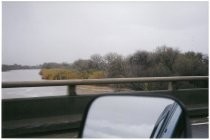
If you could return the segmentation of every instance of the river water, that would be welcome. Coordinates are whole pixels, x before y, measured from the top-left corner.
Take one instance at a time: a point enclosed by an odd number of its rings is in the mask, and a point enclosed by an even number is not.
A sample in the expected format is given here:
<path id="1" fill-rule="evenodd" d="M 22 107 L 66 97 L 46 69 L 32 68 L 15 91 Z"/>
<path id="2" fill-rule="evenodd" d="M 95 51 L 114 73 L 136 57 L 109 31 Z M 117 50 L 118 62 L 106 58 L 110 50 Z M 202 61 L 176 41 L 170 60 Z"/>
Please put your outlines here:
<path id="1" fill-rule="evenodd" d="M 2 99 L 17 98 L 25 98 L 34 97 L 49 96 L 66 95 L 67 93 L 67 87 L 65 86 L 59 86 L 55 87 L 40 87 L 14 88 L 3 88 L 2 91 Z M 40 75 L 39 74 L 40 69 L 35 69 L 31 70 L 14 70 L 3 72 L 2 73 L 2 81 L 38 81 L 42 80 Z"/>
<path id="2" fill-rule="evenodd" d="M 52 96 L 67 95 L 67 86 L 56 86 L 52 87 L 36 87 L 16 88 L 3 88 L 2 91 L 2 99 L 21 98 L 39 97 L 46 96 Z M 40 74 L 39 76 L 40 69 L 35 69 L 31 70 L 14 70 L 3 72 L 2 73 L 2 81 L 38 81 L 42 80 Z M 107 86 L 94 86 L 88 85 L 90 86 L 85 85 L 81 85 L 76 87 L 76 91 L 78 95 L 85 94 L 94 94 L 109 93 L 114 91 L 115 90 Z"/>

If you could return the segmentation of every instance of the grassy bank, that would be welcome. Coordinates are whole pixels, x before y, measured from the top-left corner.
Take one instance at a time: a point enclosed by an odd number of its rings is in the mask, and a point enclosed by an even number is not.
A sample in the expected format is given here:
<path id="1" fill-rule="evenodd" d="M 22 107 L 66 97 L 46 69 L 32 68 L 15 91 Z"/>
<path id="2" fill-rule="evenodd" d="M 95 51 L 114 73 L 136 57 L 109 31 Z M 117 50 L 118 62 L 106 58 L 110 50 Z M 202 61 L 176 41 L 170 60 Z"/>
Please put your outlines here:
<path id="1" fill-rule="evenodd" d="M 105 78 L 105 72 L 103 71 L 89 70 L 91 71 L 80 72 L 75 70 L 67 69 L 41 69 L 40 73 L 39 73 L 42 77 L 42 79 L 51 80 L 58 80 L 75 79 L 96 79 Z"/>

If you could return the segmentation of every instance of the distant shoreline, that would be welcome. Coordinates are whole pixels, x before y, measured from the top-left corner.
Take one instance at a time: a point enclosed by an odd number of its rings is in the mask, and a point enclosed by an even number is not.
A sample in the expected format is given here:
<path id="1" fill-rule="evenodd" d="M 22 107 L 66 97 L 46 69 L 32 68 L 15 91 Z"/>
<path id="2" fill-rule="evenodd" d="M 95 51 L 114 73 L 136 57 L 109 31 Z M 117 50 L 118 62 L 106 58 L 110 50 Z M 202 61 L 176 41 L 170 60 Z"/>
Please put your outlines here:
<path id="1" fill-rule="evenodd" d="M 4 72 L 12 70 L 19 70 L 32 69 L 41 69 L 41 65 L 34 66 L 30 66 L 24 65 L 24 66 L 16 64 L 12 65 L 10 65 L 2 64 L 2 72 Z"/>
<path id="2" fill-rule="evenodd" d="M 32 68 L 28 69 L 12 69 L 6 70 L 2 70 L 2 72 L 6 72 L 16 70 L 32 70 L 41 69 L 39 68 Z"/>

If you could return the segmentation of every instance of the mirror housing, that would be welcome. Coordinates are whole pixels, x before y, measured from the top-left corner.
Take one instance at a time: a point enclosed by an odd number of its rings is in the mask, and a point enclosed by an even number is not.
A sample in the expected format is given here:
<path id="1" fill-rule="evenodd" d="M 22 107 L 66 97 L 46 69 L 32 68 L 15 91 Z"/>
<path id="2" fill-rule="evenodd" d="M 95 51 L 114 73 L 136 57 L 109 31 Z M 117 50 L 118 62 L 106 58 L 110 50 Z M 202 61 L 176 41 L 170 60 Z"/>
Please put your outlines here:
<path id="1" fill-rule="evenodd" d="M 144 94 L 143 93 L 139 94 L 116 94 L 102 95 L 93 99 L 87 108 L 83 120 L 79 137 L 82 138 L 116 138 L 114 137 L 121 138 L 187 138 L 191 137 L 191 130 L 188 119 L 187 112 L 183 104 L 178 100 L 171 96 L 148 94 L 149 93 Z"/>

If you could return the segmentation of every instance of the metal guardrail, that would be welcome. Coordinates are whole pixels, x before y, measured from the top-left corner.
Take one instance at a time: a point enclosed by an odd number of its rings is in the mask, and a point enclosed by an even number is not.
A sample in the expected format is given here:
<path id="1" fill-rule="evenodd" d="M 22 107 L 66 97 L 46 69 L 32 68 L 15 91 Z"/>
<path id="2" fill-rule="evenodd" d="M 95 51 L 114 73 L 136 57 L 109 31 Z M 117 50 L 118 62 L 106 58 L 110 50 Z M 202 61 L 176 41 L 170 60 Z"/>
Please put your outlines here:
<path id="1" fill-rule="evenodd" d="M 114 78 L 96 79 L 84 79 L 66 80 L 55 80 L 37 81 L 25 81 L 21 82 L 17 81 L 11 82 L 2 82 L 2 88 L 9 88 L 28 87 L 34 87 L 53 86 L 68 86 L 68 94 L 71 95 L 76 95 L 76 85 L 92 85 L 109 84 L 113 84 L 132 83 L 137 82 L 141 83 L 150 82 L 168 82 L 168 90 L 174 90 L 177 81 L 181 81 L 208 80 L 208 76 L 176 76 L 172 77 L 150 77 L 132 78 Z"/>

